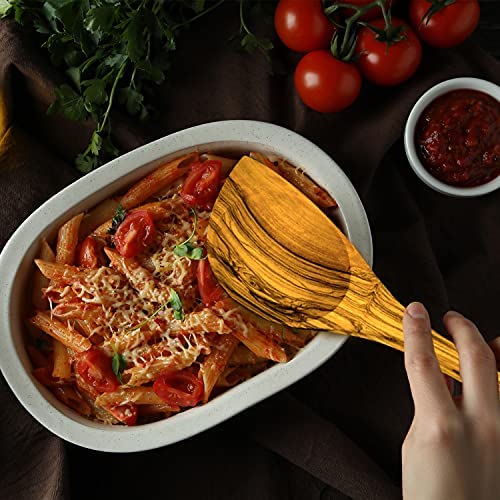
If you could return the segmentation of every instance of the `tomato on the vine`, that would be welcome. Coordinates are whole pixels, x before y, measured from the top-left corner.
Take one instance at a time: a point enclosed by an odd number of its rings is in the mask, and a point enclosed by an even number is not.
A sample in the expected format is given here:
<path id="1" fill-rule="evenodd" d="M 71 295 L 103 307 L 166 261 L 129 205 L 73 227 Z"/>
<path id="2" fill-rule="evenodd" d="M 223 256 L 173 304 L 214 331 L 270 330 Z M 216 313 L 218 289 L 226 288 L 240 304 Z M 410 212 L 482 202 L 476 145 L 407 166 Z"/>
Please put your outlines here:
<path id="1" fill-rule="evenodd" d="M 314 110 L 325 113 L 341 111 L 351 105 L 359 95 L 361 86 L 361 77 L 355 65 L 343 62 L 337 59 L 327 50 L 318 50 L 306 54 L 297 65 L 294 77 L 295 87 L 300 97 L 305 104 Z"/>
<path id="2" fill-rule="evenodd" d="M 289 48 L 298 52 L 307 52 L 328 47 L 335 29 L 334 25 L 323 13 L 321 0 L 280 0 L 277 6 L 274 17 L 275 30 L 283 43 Z"/>
<path id="3" fill-rule="evenodd" d="M 363 27 L 359 32 L 356 47 L 356 53 L 359 57 L 357 64 L 361 72 L 366 79 L 378 85 L 389 86 L 397 85 L 405 81 L 413 75 L 420 64 L 422 56 L 422 48 L 419 40 L 411 28 L 402 19 L 392 18 L 392 29 L 402 26 L 401 39 L 388 42 L 379 39 L 379 35 L 367 26 Z M 370 25 L 379 30 L 385 30 L 385 23 L 384 18 L 373 20 Z"/>
<path id="4" fill-rule="evenodd" d="M 473 32 L 478 25 L 480 14 L 480 8 L 477 0 L 456 0 L 452 3 L 447 5 L 441 0 L 411 0 L 409 10 L 409 18 L 412 24 L 420 38 L 431 46 L 442 48 L 448 48 L 459 44 L 466 40 Z"/>

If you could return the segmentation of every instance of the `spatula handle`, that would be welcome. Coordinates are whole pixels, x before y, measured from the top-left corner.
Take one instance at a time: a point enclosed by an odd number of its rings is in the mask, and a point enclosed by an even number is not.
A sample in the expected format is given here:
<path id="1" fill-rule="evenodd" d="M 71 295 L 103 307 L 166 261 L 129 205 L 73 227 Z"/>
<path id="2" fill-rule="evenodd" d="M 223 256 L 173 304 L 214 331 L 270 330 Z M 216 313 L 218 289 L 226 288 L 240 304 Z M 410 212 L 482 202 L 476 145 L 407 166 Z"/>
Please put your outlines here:
<path id="1" fill-rule="evenodd" d="M 378 342 L 404 352 L 404 341 L 402 327 L 402 321 L 404 312 L 404 308 L 392 295 L 384 285 L 380 284 L 377 289 L 370 304 L 369 311 L 366 322 L 362 322 L 358 332 L 353 332 L 353 336 L 358 336 L 366 339 Z M 442 372 L 447 375 L 458 381 L 462 381 L 459 369 L 459 355 L 453 343 L 449 340 L 433 330 L 432 336 L 435 352 Z M 499 386 L 500 388 L 500 373 L 497 373 Z"/>

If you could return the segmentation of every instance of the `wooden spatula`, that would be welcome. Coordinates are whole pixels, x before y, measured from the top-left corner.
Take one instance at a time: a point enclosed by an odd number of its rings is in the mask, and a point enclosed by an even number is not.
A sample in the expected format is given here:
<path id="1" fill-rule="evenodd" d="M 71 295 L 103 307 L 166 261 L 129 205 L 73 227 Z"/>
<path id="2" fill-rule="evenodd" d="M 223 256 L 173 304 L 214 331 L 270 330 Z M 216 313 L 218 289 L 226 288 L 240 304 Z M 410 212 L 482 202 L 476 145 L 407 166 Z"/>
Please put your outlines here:
<path id="1" fill-rule="evenodd" d="M 330 219 L 297 189 L 269 168 L 248 157 L 243 157 L 234 168 L 224 184 L 216 202 L 210 219 L 208 233 L 209 261 L 218 280 L 232 298 L 261 317 L 293 327 L 318 329 L 365 338 L 403 351 L 402 320 L 404 309 L 377 277 L 356 249 Z M 452 342 L 433 331 L 434 346 L 443 373 L 460 380 L 458 354 Z"/>

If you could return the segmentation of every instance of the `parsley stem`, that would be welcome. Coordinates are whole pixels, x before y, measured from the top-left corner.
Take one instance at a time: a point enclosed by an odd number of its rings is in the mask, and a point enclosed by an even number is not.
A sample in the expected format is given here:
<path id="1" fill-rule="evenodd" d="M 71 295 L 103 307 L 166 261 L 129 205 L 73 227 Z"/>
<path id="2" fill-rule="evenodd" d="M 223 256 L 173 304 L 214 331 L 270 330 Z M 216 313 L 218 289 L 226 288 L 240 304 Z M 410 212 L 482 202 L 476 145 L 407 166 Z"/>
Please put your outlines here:
<path id="1" fill-rule="evenodd" d="M 181 246 L 186 244 L 190 242 L 195 235 L 197 228 L 198 217 L 197 213 L 195 209 L 192 209 L 190 210 L 194 217 L 193 229 L 190 235 L 185 241 L 178 245 L 176 246 Z"/>
<path id="2" fill-rule="evenodd" d="M 172 32 L 196 20 L 220 6 L 226 0 L 219 0 L 219 1 L 191 18 L 185 21 L 174 26 L 171 30 Z"/>
<path id="3" fill-rule="evenodd" d="M 99 125 L 98 123 L 97 132 L 101 133 L 108 118 L 109 113 L 111 109 L 117 85 L 124 72 L 127 63 L 125 61 L 121 66 L 114 81 L 109 98 L 108 106 L 105 112 L 103 119 Z"/>
<path id="4" fill-rule="evenodd" d="M 241 26 L 247 34 L 251 35 L 252 34 L 245 22 L 244 17 L 244 10 L 243 8 L 244 0 L 240 0 L 240 14 L 239 12 L 240 18 L 240 24 Z"/>
<path id="5" fill-rule="evenodd" d="M 83 74 L 97 59 L 98 61 L 98 57 L 96 53 L 95 55 L 91 57 L 82 64 L 79 69 L 80 69 L 80 73 Z"/>
<path id="6" fill-rule="evenodd" d="M 133 328 L 124 333 L 129 334 L 139 329 L 147 324 L 155 317 L 164 309 L 168 306 L 171 301 L 171 299 L 170 299 L 165 302 L 148 317 L 143 321 L 137 325 Z"/>

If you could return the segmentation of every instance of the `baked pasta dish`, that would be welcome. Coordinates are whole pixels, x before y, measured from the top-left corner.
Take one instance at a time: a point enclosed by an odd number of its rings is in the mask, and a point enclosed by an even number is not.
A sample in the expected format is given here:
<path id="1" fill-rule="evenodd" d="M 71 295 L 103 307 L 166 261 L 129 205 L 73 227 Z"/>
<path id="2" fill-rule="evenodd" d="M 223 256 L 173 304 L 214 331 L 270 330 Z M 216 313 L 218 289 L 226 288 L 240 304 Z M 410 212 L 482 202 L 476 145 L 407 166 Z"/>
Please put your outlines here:
<path id="1" fill-rule="evenodd" d="M 215 279 L 206 256 L 205 240 L 208 221 L 220 188 L 237 160 L 209 153 L 201 154 L 195 151 L 165 163 L 124 191 L 104 201 L 86 213 L 76 214 L 60 226 L 54 241 L 43 240 L 32 281 L 33 309 L 28 321 L 26 348 L 32 362 L 34 377 L 64 403 L 85 417 L 109 424 L 137 425 L 165 418 L 208 401 L 216 395 L 264 370 L 274 363 L 285 363 L 314 336 L 315 331 L 291 329 L 259 318 L 232 301 Z M 335 200 L 300 170 L 282 159 L 251 152 L 252 157 L 279 173 L 327 212 L 336 208 Z"/>

